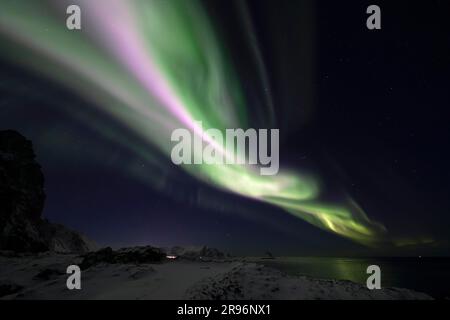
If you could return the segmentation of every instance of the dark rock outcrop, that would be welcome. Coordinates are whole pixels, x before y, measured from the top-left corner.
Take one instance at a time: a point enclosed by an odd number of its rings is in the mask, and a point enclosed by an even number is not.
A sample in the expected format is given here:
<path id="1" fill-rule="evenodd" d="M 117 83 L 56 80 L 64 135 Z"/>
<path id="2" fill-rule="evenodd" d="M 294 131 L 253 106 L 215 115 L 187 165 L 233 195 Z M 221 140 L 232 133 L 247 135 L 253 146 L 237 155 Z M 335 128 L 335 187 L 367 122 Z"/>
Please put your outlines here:
<path id="1" fill-rule="evenodd" d="M 0 250 L 10 250 L 16 252 L 39 252 L 51 250 L 61 252 L 74 252 L 83 253 L 94 249 L 95 245 L 83 236 L 60 225 L 53 224 L 41 218 L 46 196 L 44 189 L 44 176 L 40 166 L 35 159 L 32 143 L 17 132 L 12 130 L 0 131 Z"/>
<path id="2" fill-rule="evenodd" d="M 22 290 L 23 288 L 23 287 L 17 284 L 10 281 L 0 281 L 0 298 L 4 296 L 5 296 L 16 293 Z"/>
<path id="3" fill-rule="evenodd" d="M 7 131 L 0 131 L 0 249 L 19 251 L 44 251 L 48 247 L 40 236 L 37 226 L 40 220 L 40 216 L 43 209 L 45 200 L 44 183 L 44 177 L 40 167 L 35 160 L 35 155 L 33 151 L 31 142 L 27 140 L 17 132 L 9 130 Z"/>
<path id="4" fill-rule="evenodd" d="M 149 246 L 145 246 L 141 247 L 137 247 L 123 248 L 116 251 L 109 247 L 93 252 L 87 253 L 84 257 L 79 267 L 84 270 L 90 267 L 101 263 L 116 264 L 135 264 L 152 263 L 161 262 L 165 258 L 165 254 L 160 249 Z"/>
<path id="5" fill-rule="evenodd" d="M 67 274 L 61 270 L 51 268 L 47 268 L 37 273 L 33 278 L 33 279 L 38 280 L 42 280 L 47 281 L 58 277 L 62 275 L 63 275 Z"/>
<path id="6" fill-rule="evenodd" d="M 53 251 L 63 253 L 84 253 L 92 251 L 97 250 L 97 245 L 92 241 L 82 234 L 75 231 L 71 230 L 64 226 L 60 224 L 51 223 L 44 219 L 38 224 L 38 228 L 41 236 L 44 241 L 50 250 Z"/>

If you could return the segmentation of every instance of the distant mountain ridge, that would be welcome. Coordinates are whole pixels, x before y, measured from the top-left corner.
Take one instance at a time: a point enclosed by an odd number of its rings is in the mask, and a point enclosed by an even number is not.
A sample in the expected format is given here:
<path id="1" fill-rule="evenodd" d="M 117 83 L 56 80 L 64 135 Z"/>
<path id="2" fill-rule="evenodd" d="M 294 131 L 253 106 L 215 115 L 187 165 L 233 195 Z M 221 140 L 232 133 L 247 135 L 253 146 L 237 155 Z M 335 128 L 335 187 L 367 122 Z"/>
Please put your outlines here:
<path id="1" fill-rule="evenodd" d="M 217 259 L 229 258 L 231 256 L 228 254 L 226 254 L 215 248 L 211 248 L 206 246 L 188 246 L 184 247 L 180 246 L 176 246 L 169 248 L 163 248 L 167 255 L 172 255 L 177 257 L 186 259 L 191 260 Z"/>

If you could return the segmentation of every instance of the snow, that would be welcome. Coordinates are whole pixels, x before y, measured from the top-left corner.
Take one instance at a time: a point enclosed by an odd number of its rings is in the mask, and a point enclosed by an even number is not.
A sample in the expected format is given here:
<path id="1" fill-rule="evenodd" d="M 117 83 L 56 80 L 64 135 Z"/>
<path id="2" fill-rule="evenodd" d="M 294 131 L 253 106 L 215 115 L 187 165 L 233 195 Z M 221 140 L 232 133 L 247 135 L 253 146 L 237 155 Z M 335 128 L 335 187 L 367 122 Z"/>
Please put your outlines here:
<path id="1" fill-rule="evenodd" d="M 270 299 L 431 299 L 428 295 L 405 289 L 389 288 L 378 290 L 369 290 L 363 286 L 349 281 L 325 280 L 311 278 L 306 276 L 296 277 L 289 276 L 277 270 L 255 263 L 244 262 L 234 259 L 210 261 L 170 260 L 154 264 L 99 264 L 82 271 L 81 280 L 81 290 L 69 290 L 66 286 L 67 277 L 66 270 L 67 266 L 81 263 L 81 259 L 78 255 L 48 253 L 39 255 L 15 257 L 0 256 L 0 288 L 0 292 L 11 289 L 11 295 L 3 293 L 0 299 Z"/>

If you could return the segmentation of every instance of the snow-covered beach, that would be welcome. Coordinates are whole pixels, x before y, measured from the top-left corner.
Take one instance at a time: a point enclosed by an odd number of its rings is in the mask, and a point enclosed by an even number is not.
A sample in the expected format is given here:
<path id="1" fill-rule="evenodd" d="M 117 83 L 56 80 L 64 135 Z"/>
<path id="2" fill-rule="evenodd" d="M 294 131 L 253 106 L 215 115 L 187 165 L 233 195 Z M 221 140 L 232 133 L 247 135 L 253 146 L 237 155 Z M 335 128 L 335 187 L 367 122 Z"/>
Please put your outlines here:
<path id="1" fill-rule="evenodd" d="M 201 300 L 218 299 L 222 300 L 233 299 L 265 300 L 292 299 L 386 299 L 390 300 L 405 299 L 432 299 L 426 294 L 399 288 L 384 288 L 380 290 L 369 290 L 363 285 L 348 281 L 316 279 L 308 276 L 289 276 L 280 271 L 257 263 L 253 263 L 231 258 L 199 260 L 195 259 L 165 259 L 157 263 L 127 263 L 117 262 L 111 263 L 99 262 L 89 266 L 81 272 L 81 290 L 69 290 L 66 286 L 68 275 L 66 271 L 67 266 L 73 264 L 81 265 L 84 260 L 80 255 L 49 253 L 32 255 L 0 255 L 0 299 L 170 299 L 186 299 Z"/>

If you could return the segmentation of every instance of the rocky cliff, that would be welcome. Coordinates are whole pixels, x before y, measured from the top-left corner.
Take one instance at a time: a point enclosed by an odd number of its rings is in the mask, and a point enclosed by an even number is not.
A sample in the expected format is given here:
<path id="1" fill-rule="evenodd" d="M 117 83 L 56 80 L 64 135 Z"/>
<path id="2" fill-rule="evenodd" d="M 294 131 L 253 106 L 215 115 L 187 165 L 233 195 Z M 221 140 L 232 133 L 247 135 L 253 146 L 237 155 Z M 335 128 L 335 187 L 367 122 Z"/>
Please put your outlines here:
<path id="1" fill-rule="evenodd" d="M 32 143 L 15 130 L 0 131 L 0 250 L 9 250 L 17 252 L 39 252 L 43 251 L 74 252 L 82 253 L 95 249 L 95 245 L 84 236 L 61 225 L 51 223 L 41 218 L 45 201 L 44 176 L 40 166 L 35 159 Z"/>

